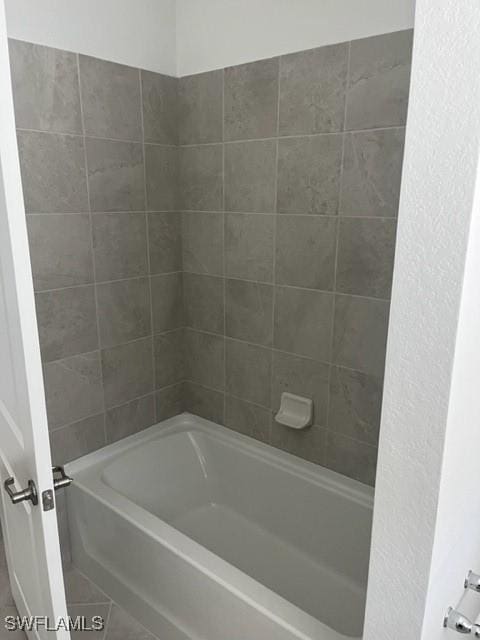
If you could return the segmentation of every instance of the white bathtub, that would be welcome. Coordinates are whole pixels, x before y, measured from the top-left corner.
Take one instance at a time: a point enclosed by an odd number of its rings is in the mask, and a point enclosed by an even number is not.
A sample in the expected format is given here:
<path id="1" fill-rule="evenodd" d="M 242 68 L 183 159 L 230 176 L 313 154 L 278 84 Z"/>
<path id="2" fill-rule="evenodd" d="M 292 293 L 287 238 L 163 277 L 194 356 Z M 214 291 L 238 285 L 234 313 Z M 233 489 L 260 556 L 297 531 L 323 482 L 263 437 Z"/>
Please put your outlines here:
<path id="1" fill-rule="evenodd" d="M 122 606 L 163 640 L 288 640 L 297 639 L 336 640 L 362 635 L 373 501 L 373 489 L 197 417 L 184 413 L 69 464 L 68 470 L 75 480 L 67 493 L 73 562 Z"/>

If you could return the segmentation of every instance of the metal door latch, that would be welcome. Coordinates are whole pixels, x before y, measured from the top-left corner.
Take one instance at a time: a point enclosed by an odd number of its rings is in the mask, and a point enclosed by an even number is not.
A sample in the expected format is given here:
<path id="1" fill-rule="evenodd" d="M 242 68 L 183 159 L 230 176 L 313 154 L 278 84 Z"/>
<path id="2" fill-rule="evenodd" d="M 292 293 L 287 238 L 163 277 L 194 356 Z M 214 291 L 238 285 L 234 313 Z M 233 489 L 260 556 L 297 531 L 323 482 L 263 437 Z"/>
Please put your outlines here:
<path id="1" fill-rule="evenodd" d="M 15 482 L 15 478 L 11 477 L 4 481 L 4 487 L 13 504 L 17 504 L 23 501 L 31 501 L 33 505 L 38 505 L 38 493 L 34 481 L 30 479 L 28 482 L 27 488 L 16 492 L 12 489 Z M 55 491 L 67 487 L 72 483 L 73 479 L 66 474 L 63 466 L 56 466 L 52 468 L 53 480 L 53 487 Z M 42 500 L 44 504 L 44 510 L 50 510 L 54 507 L 53 495 L 44 497 L 42 493 Z M 50 490 L 43 494 L 53 493 Z M 45 507 L 45 500 L 49 503 Z"/>
<path id="2" fill-rule="evenodd" d="M 55 507 L 54 492 L 51 488 L 42 492 L 42 503 L 43 511 L 50 511 L 54 509 Z"/>
<path id="3" fill-rule="evenodd" d="M 12 504 L 17 504 L 21 502 L 30 500 L 34 506 L 38 504 L 38 496 L 35 483 L 32 479 L 28 481 L 28 485 L 26 489 L 15 492 L 12 488 L 15 482 L 15 478 L 11 477 L 4 481 L 4 487 L 11 500 Z"/>
<path id="4" fill-rule="evenodd" d="M 475 573 L 471 569 L 467 575 L 464 584 L 464 588 L 473 590 L 475 592 L 480 593 L 480 575 Z"/>
<path id="5" fill-rule="evenodd" d="M 66 473 L 63 466 L 56 466 L 52 467 L 53 479 L 53 487 L 55 491 L 59 490 L 59 489 L 67 487 L 73 482 L 73 478 L 69 477 Z"/>

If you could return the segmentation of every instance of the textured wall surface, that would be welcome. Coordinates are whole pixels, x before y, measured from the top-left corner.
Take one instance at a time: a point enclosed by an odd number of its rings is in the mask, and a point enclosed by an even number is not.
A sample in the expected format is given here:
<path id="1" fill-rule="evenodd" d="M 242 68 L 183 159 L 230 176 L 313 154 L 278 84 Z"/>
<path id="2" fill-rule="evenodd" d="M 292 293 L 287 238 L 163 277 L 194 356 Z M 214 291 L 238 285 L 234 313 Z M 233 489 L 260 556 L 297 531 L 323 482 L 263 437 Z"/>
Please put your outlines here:
<path id="1" fill-rule="evenodd" d="M 395 268 L 376 492 L 368 597 L 364 640 L 391 640 L 392 628 L 401 640 L 436 640 L 457 635 L 442 628 L 442 618 L 448 606 L 457 606 L 463 594 L 463 581 L 468 569 L 480 570 L 480 503 L 478 499 L 480 472 L 478 462 L 480 409 L 478 387 L 480 307 L 478 279 L 480 247 L 479 215 L 480 99 L 480 5 L 474 0 L 466 0 L 461 7 L 446 0 L 418 0 L 415 27 L 414 59 Z M 474 596 L 475 607 L 471 610 L 463 600 L 459 609 L 475 618 L 479 611 L 478 596 Z"/>
<path id="2" fill-rule="evenodd" d="M 408 93 L 412 31 L 404 31 L 287 55 L 183 78 L 179 80 L 180 204 L 183 214 L 183 251 L 185 322 L 185 405 L 189 410 L 370 484 L 374 482 L 389 305 Z M 314 398 L 314 426 L 304 431 L 292 431 L 273 422 L 283 390 Z"/>
<path id="3" fill-rule="evenodd" d="M 164 288 L 181 281 L 180 218 L 176 211 L 176 81 L 161 75 L 20 41 L 10 41 L 16 121 L 34 281 L 52 451 L 55 464 L 63 463 L 181 410 L 181 375 L 165 375 L 165 365 L 157 356 L 162 332 L 181 324 L 180 317 L 166 315 L 162 303 Z"/>

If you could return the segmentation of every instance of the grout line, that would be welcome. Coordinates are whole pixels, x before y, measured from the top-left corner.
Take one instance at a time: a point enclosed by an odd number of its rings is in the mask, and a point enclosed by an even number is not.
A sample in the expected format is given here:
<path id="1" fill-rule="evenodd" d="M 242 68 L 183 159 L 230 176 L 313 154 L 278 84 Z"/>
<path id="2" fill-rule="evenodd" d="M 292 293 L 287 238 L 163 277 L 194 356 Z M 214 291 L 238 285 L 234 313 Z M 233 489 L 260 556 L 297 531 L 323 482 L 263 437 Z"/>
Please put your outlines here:
<path id="1" fill-rule="evenodd" d="M 83 124 L 82 126 L 82 132 L 70 132 L 62 131 L 46 130 L 30 128 L 22 127 L 16 127 L 16 131 L 20 133 L 33 133 L 46 134 L 56 136 L 60 136 L 81 138 L 85 138 L 83 131 Z M 77 62 L 77 72 L 79 78 L 79 66 Z M 80 110 L 82 110 L 81 96 L 80 98 Z M 78 61 L 78 54 L 75 55 Z"/>
<path id="2" fill-rule="evenodd" d="M 342 135 L 344 131 L 341 129 L 337 131 L 300 134 L 281 135 L 278 131 L 278 136 L 269 136 L 261 138 L 248 138 L 224 141 L 224 145 L 242 144 L 252 142 L 261 142 L 287 139 L 310 138 L 314 138 L 324 136 L 329 136 Z M 348 130 L 349 133 L 370 133 L 380 131 L 385 131 L 403 129 L 407 128 L 405 124 L 400 124 L 391 126 L 364 128 L 366 129 L 356 129 Z M 204 143 L 195 143 L 180 145 L 180 148 L 185 148 L 211 146 L 219 145 L 222 142 L 208 142 Z"/>
<path id="3" fill-rule="evenodd" d="M 284 350 L 273 346 L 268 346 L 248 341 L 238 338 L 220 334 L 192 327 L 185 327 L 185 330 L 188 331 L 206 335 L 217 338 L 224 338 L 226 342 L 231 341 L 265 350 L 270 350 L 274 353 L 291 356 L 297 358 L 319 364 L 343 369 L 354 373 L 358 373 L 379 380 L 383 380 L 383 374 L 379 375 L 371 372 L 347 366 L 336 362 L 331 359 L 327 360 L 319 360 L 306 355 Z"/>
<path id="4" fill-rule="evenodd" d="M 224 278 L 223 276 L 219 275 L 213 275 L 205 273 L 198 273 L 190 271 L 184 271 L 183 274 L 185 276 L 192 276 L 196 278 L 203 278 L 206 280 L 217 280 L 217 281 L 225 279 L 227 280 L 230 278 Z"/>
<path id="5" fill-rule="evenodd" d="M 181 381 L 176 384 L 181 384 L 180 395 L 180 405 L 182 411 L 186 411 L 187 407 L 190 403 L 187 395 L 188 391 L 185 382 L 187 366 L 186 339 L 185 329 L 187 314 L 187 299 L 185 285 L 184 252 L 184 217 L 180 206 L 183 202 L 182 181 L 183 171 L 181 163 L 181 144 L 180 140 L 181 136 L 179 111 L 182 99 L 180 80 L 177 78 L 175 90 L 176 92 L 176 101 L 177 113 L 175 122 L 177 130 L 176 135 L 177 144 L 176 149 L 175 201 L 176 211 L 179 218 L 179 247 L 182 277 L 181 275 L 183 312 L 182 317 L 182 337 L 180 345 L 181 347 L 181 369 L 182 377 Z"/>
<path id="6" fill-rule="evenodd" d="M 106 600 L 99 602 L 68 602 L 66 607 L 82 606 L 80 607 L 95 606 L 104 606 L 108 607 L 107 615 L 104 621 L 104 628 L 102 636 L 102 640 L 107 637 L 113 609 L 115 607 L 124 613 L 128 617 L 135 621 L 148 635 L 157 638 L 153 632 L 149 631 L 139 619 L 130 614 L 117 602 L 110 597 L 99 585 L 86 575 L 72 562 L 71 564 L 71 568 L 85 579 L 100 592 L 105 595 Z M 66 573 L 64 569 L 63 571 L 64 575 Z"/>
<path id="7" fill-rule="evenodd" d="M 161 147 L 169 148 L 174 149 L 178 149 L 178 145 L 177 145 L 170 143 L 162 143 L 151 141 L 145 140 L 144 138 L 144 141 L 140 143 L 144 145 L 144 146 Z M 143 103 L 143 95 L 142 97 L 142 105 Z M 142 121 L 143 119 L 143 113 L 142 115 Z M 141 74 L 141 69 L 140 72 Z"/>
<path id="8" fill-rule="evenodd" d="M 151 637 L 156 640 L 162 640 L 147 628 L 139 618 L 133 616 L 124 609 L 126 608 L 123 607 L 114 600 L 111 600 L 110 611 L 108 617 L 108 622 L 105 626 L 105 634 L 107 634 L 109 630 L 108 628 L 110 623 L 111 613 L 114 606 L 118 609 L 122 611 L 128 618 L 130 618 L 140 626 L 143 630 L 141 636 Z M 124 637 L 125 633 L 120 636 Z M 105 640 L 105 637 L 101 639 Z"/>
<path id="9" fill-rule="evenodd" d="M 222 140 L 203 142 L 183 144 L 178 145 L 179 150 L 188 149 L 193 149 L 199 147 L 220 147 L 225 145 L 223 144 L 228 144 L 228 142 L 224 143 L 223 138 L 223 132 L 222 135 Z"/>
<path id="10" fill-rule="evenodd" d="M 124 215 L 128 214 L 135 215 L 142 215 L 146 213 L 151 214 L 158 214 L 177 213 L 177 211 L 172 211 L 172 209 L 162 210 L 150 210 L 145 208 L 142 210 L 125 210 L 103 211 L 73 211 L 68 212 L 64 211 L 45 211 L 47 212 L 30 211 L 26 212 L 26 216 L 56 216 L 61 215 L 65 216 L 78 215 L 87 215 L 91 213 L 94 216 Z"/>
<path id="11" fill-rule="evenodd" d="M 336 228 L 335 248 L 334 257 L 334 278 L 333 284 L 334 294 L 332 314 L 331 322 L 329 351 L 330 353 L 330 360 L 333 360 L 334 342 L 335 328 L 336 306 L 337 293 L 336 292 L 337 273 L 338 253 L 340 226 L 339 221 L 337 221 Z M 326 425 L 328 428 L 330 417 L 330 413 L 331 395 L 330 391 L 331 387 L 332 369 L 332 365 L 330 364 L 328 372 L 328 382 L 326 410 Z M 343 166 L 343 149 L 342 151 L 342 168 Z M 327 446 L 325 449 L 325 457 L 326 455 Z"/>
<path id="12" fill-rule="evenodd" d="M 31 133 L 46 134 L 56 136 L 60 136 L 82 138 L 90 140 L 106 141 L 107 142 L 140 145 L 142 145 L 173 148 L 177 148 L 176 145 L 166 143 L 146 142 L 136 139 L 129 139 L 90 135 L 85 132 L 84 124 L 82 123 L 83 133 L 54 131 L 25 128 L 17 128 L 17 131 L 21 133 Z M 82 102 L 80 106 L 82 112 L 83 110 Z M 142 72 L 139 68 L 138 72 Z M 80 103 L 82 99 L 80 95 Z"/>
<path id="13" fill-rule="evenodd" d="M 146 273 L 142 275 L 134 276 L 112 280 L 92 280 L 92 282 L 49 289 L 39 289 L 35 290 L 35 293 L 48 293 L 88 287 L 91 287 L 95 285 L 100 286 L 140 280 L 145 280 L 152 276 L 152 278 L 177 275 L 183 273 L 180 271 L 174 271 L 172 272 L 158 273 L 150 274 Z"/>
<path id="14" fill-rule="evenodd" d="M 109 604 L 108 612 L 107 614 L 107 618 L 105 622 L 102 636 L 102 640 L 106 639 L 108 633 L 108 629 L 110 622 L 112 611 L 113 605 L 113 601 L 111 600 Z"/>
<path id="15" fill-rule="evenodd" d="M 344 117 L 343 122 L 343 130 L 347 132 L 347 126 L 346 128 L 347 120 L 348 94 L 350 87 L 351 61 L 351 55 L 352 41 L 348 41 L 347 64 L 346 80 L 345 93 Z M 402 128 L 400 127 L 385 127 L 383 128 L 369 129 L 365 129 L 361 131 L 371 131 L 384 130 L 392 128 Z M 360 130 L 350 130 L 350 132 L 355 132 Z M 405 126 L 403 124 L 403 129 Z"/>
<path id="16" fill-rule="evenodd" d="M 268 407 L 251 401 L 241 397 L 233 393 L 206 386 L 196 381 L 187 379 L 186 382 L 211 392 L 218 393 L 224 393 L 226 396 L 231 397 L 244 403 L 268 412 L 272 418 L 275 411 L 273 407 Z M 358 443 L 376 450 L 378 446 L 369 441 L 356 438 L 346 434 L 329 429 L 325 424 L 315 423 L 310 428 L 317 429 L 321 429 L 327 433 L 338 435 L 353 442 Z M 237 431 L 234 427 L 229 427 L 236 431 Z M 291 453 L 288 449 L 287 452 Z"/>
<path id="17" fill-rule="evenodd" d="M 223 314 L 223 384 L 224 388 L 223 393 L 223 422 L 225 425 L 227 410 L 226 392 L 227 382 L 227 351 L 226 332 L 227 304 L 226 281 L 226 247 L 225 243 L 226 235 L 226 217 L 225 210 L 226 204 L 225 165 L 225 69 L 222 69 L 222 208 L 223 212 L 222 239 L 223 248 L 222 253 L 223 275 L 223 303 L 224 307 Z"/>
<path id="18" fill-rule="evenodd" d="M 102 416 L 106 413 L 106 409 L 102 412 L 97 412 L 90 414 L 68 423 L 57 426 L 53 428 L 49 428 L 49 433 L 52 434 L 63 430 L 76 425 L 77 424 L 82 422 L 99 416 Z"/>
<path id="19" fill-rule="evenodd" d="M 143 175 L 144 197 L 144 202 L 146 211 L 145 216 L 145 228 L 147 256 L 147 264 L 150 310 L 150 323 L 152 339 L 151 348 L 152 380 L 153 388 L 156 388 L 155 346 L 153 338 L 154 332 L 154 320 L 153 305 L 152 282 L 151 258 L 150 247 L 150 240 L 149 221 L 147 195 L 146 170 L 145 135 L 144 118 L 143 88 L 142 79 L 142 71 L 138 68 L 138 73 L 140 97 L 140 115 L 141 123 L 142 145 Z M 157 418 L 156 403 L 154 398 L 154 405 L 153 409 L 154 421 L 156 422 Z"/>
<path id="20" fill-rule="evenodd" d="M 339 249 L 340 227 L 342 204 L 343 178 L 344 169 L 346 138 L 347 134 L 345 132 L 350 69 L 351 42 L 349 42 L 347 52 L 347 63 L 344 94 L 343 132 L 338 194 L 338 218 L 336 223 L 334 259 L 333 291 L 335 294 L 333 304 L 333 311 L 331 320 L 330 341 L 330 360 L 333 360 L 335 328 L 337 293 L 338 261 Z M 328 373 L 328 381 L 326 409 L 326 427 L 329 428 L 330 424 L 331 394 L 331 387 L 333 371 L 333 365 L 330 363 Z M 324 454 L 324 461 L 326 464 L 328 446 L 328 437 Z"/>
<path id="21" fill-rule="evenodd" d="M 274 223 L 273 250 L 272 261 L 273 259 L 272 272 L 273 287 L 272 296 L 271 338 L 272 343 L 270 349 L 270 400 L 271 410 L 273 410 L 274 388 L 274 380 L 275 376 L 274 367 L 275 324 L 275 317 L 277 302 L 277 270 L 276 257 L 278 237 L 278 179 L 280 120 L 281 71 L 282 67 L 282 56 L 280 56 L 278 61 L 277 78 L 276 140 L 275 159 L 274 194 L 274 210 L 275 214 Z M 273 423 L 270 419 L 268 430 L 268 441 L 272 443 L 273 430 L 272 432 Z"/>
<path id="22" fill-rule="evenodd" d="M 64 356 L 62 358 L 58 358 L 54 360 L 43 361 L 42 364 L 44 367 L 52 364 L 63 363 L 63 361 L 72 358 L 88 356 L 94 354 L 100 354 L 101 351 L 99 347 L 96 349 L 80 353 L 76 353 Z"/>
<path id="23" fill-rule="evenodd" d="M 28 219 L 29 216 L 35 217 L 48 216 L 68 216 L 89 215 L 89 211 L 60 212 L 44 212 L 26 211 L 25 215 Z"/>
<path id="24" fill-rule="evenodd" d="M 131 215 L 138 216 L 146 214 L 153 215 L 161 215 L 170 214 L 177 215 L 188 214 L 193 215 L 197 214 L 216 215 L 224 213 L 220 210 L 214 211 L 210 210 L 190 209 L 192 210 L 184 209 L 176 211 L 168 210 L 155 211 L 146 209 L 141 211 L 136 210 L 128 211 L 77 211 L 73 212 L 57 211 L 44 211 L 40 212 L 30 211 L 26 212 L 26 217 L 59 216 L 71 216 L 92 215 L 92 217 L 101 216 L 110 216 Z M 281 216 L 317 218 L 322 219 L 376 220 L 383 221 L 392 221 L 397 222 L 397 216 L 359 215 L 327 214 L 322 214 L 303 212 L 297 212 L 293 211 L 285 212 L 264 211 L 260 212 L 250 211 L 225 211 L 229 215 L 270 216 L 278 215 Z"/>
<path id="25" fill-rule="evenodd" d="M 154 389 L 153 394 L 154 395 L 158 392 L 164 391 L 165 390 L 172 389 L 183 383 L 183 380 L 180 380 L 169 384 L 162 387 L 156 388 Z M 113 408 L 117 408 L 115 407 L 110 407 Z M 145 395 L 149 395 L 151 394 L 147 394 Z M 122 406 L 124 405 L 120 405 L 118 406 Z"/>
<path id="26" fill-rule="evenodd" d="M 192 384 L 205 390 L 217 393 L 221 393 L 223 395 L 227 398 L 227 396 L 232 397 L 243 402 L 251 405 L 258 408 L 268 411 L 272 414 L 272 408 L 267 406 L 256 403 L 241 397 L 224 389 L 220 389 L 212 387 L 207 386 L 194 380 L 188 378 L 184 381 L 188 384 Z"/>
<path id="27" fill-rule="evenodd" d="M 96 604 L 100 605 L 110 604 L 112 601 L 110 597 L 90 578 L 80 569 L 71 561 L 69 569 L 62 568 L 64 575 L 68 571 L 73 569 L 73 571 L 79 574 L 88 582 L 94 585 L 101 593 L 105 595 L 108 599 L 107 601 L 90 603 L 76 602 L 72 602 L 68 601 L 66 605 Z"/>
<path id="28" fill-rule="evenodd" d="M 95 251 L 93 231 L 93 220 L 92 216 L 88 164 L 88 156 L 86 147 L 85 124 L 82 89 L 80 63 L 79 55 L 77 52 L 76 57 L 78 81 L 81 124 L 82 130 L 86 180 L 87 199 L 88 203 L 90 228 L 90 236 L 92 257 L 93 275 L 93 287 L 95 307 L 95 313 L 97 337 L 100 365 L 100 372 L 102 387 L 103 415 L 103 422 L 104 442 L 107 443 L 105 390 L 102 359 L 101 356 L 101 338 L 99 316 L 99 309 L 96 276 L 96 266 Z"/>
<path id="29" fill-rule="evenodd" d="M 373 302 L 381 302 L 390 303 L 390 298 L 379 298 L 357 294 L 338 292 L 332 290 L 316 289 L 294 285 L 284 284 L 265 281 L 252 280 L 233 276 L 229 276 L 224 279 L 240 282 L 249 283 L 255 285 L 261 285 L 267 287 L 292 289 L 297 290 L 328 295 L 348 297 L 372 301 Z M 223 277 L 215 274 L 209 274 L 191 271 L 186 271 L 183 273 L 198 276 L 202 276 L 206 278 L 215 278 L 219 279 Z"/>
<path id="30" fill-rule="evenodd" d="M 251 216 L 275 216 L 301 218 L 304 217 L 310 218 L 342 220 L 344 219 L 353 220 L 360 220 L 397 221 L 397 216 L 354 215 L 328 214 L 324 214 L 295 211 L 282 212 L 268 211 L 257 212 L 253 211 L 228 211 L 224 212 L 228 215 Z M 191 210 L 183 209 L 180 213 L 184 214 L 195 215 L 199 214 L 208 215 L 216 215 L 222 213 L 221 211 L 203 210 Z M 27 214 L 30 215 L 42 215 L 40 214 Z M 53 214 L 42 214 L 45 215 L 55 215 Z M 169 212 L 160 212 L 164 214 Z"/>
<path id="31" fill-rule="evenodd" d="M 176 382 L 162 387 L 136 397 L 132 398 L 125 402 L 105 407 L 105 415 L 110 411 L 123 408 L 134 402 L 142 400 L 147 398 L 152 397 L 155 404 L 155 394 L 158 392 L 173 388 L 182 383 L 183 382 Z M 72 422 L 60 425 L 49 430 L 49 433 L 51 433 L 63 430 L 73 426 L 82 421 L 102 415 L 102 413 L 95 412 Z"/>
<path id="32" fill-rule="evenodd" d="M 109 350 L 129 345 L 138 342 L 153 338 L 156 336 L 164 336 L 184 329 L 184 327 L 177 327 L 177 328 L 166 330 L 168 331 L 157 332 L 153 334 L 149 334 L 110 346 L 96 349 L 80 353 L 75 353 L 66 355 L 61 358 L 57 358 L 53 360 L 44 361 L 41 363 L 45 366 L 51 364 L 63 362 L 66 359 L 79 356 L 78 357 L 90 354 Z"/>

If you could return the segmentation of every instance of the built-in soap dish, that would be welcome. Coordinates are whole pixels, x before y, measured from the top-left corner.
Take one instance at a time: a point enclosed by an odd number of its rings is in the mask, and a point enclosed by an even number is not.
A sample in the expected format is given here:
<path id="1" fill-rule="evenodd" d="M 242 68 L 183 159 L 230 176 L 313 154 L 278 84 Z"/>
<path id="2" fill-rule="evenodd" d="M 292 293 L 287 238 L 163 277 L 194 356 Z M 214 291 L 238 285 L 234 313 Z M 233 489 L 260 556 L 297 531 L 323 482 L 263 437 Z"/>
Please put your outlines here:
<path id="1" fill-rule="evenodd" d="M 287 392 L 283 392 L 281 398 L 280 409 L 275 418 L 278 423 L 294 429 L 302 429 L 312 424 L 313 414 L 313 402 L 310 398 L 301 397 Z"/>

